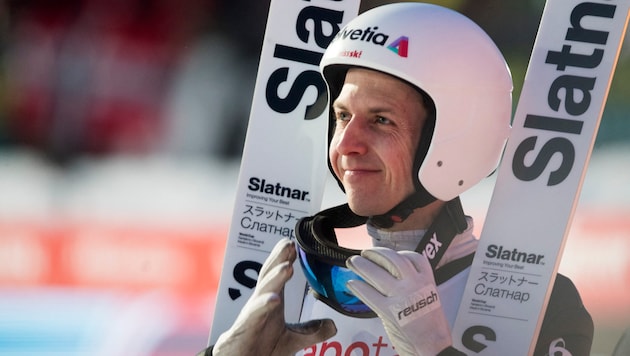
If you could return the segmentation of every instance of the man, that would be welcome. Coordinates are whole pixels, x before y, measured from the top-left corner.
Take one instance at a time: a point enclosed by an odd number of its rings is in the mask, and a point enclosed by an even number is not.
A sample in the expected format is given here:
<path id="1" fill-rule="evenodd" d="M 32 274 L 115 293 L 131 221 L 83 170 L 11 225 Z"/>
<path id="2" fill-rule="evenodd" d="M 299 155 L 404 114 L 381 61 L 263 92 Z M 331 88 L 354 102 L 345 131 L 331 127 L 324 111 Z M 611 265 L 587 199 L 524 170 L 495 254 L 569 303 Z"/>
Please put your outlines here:
<path id="1" fill-rule="evenodd" d="M 405 3 L 387 5 L 368 11 L 349 23 L 327 49 L 321 64 L 322 73 L 328 85 L 331 102 L 331 129 L 329 135 L 329 165 L 347 197 L 348 204 L 332 208 L 300 221 L 296 229 L 298 248 L 288 239 L 279 242 L 262 268 L 256 290 L 231 328 L 220 336 L 214 348 L 206 351 L 215 355 L 289 355 L 300 351 L 305 355 L 349 354 L 355 348 L 357 353 L 386 355 L 461 355 L 467 350 L 454 350 L 450 332 L 462 294 L 477 241 L 472 234 L 472 219 L 464 215 L 457 196 L 496 169 L 508 133 L 511 108 L 511 78 L 502 55 L 483 31 L 468 19 L 454 12 L 434 5 Z M 556 282 L 534 354 L 541 355 L 569 352 L 573 355 L 588 355 L 593 333 L 592 321 L 572 283 L 560 275 Z M 305 298 L 302 319 L 306 322 L 288 326 L 284 321 L 283 288 L 293 272 L 292 263 L 298 257 L 312 291 Z M 354 252 L 337 245 L 334 228 L 355 226 L 366 223 L 375 248 Z"/>

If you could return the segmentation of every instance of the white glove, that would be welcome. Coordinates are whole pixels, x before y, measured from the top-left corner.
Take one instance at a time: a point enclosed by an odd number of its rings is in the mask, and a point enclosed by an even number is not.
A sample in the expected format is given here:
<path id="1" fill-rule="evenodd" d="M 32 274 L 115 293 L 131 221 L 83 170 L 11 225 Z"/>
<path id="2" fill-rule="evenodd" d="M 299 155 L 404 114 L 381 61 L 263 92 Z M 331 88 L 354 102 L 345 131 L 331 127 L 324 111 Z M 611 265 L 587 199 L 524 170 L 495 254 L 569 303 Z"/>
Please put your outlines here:
<path id="1" fill-rule="evenodd" d="M 293 273 L 293 263 L 296 258 L 296 251 L 294 243 L 286 238 L 278 242 L 261 268 L 256 289 L 239 314 L 231 328 L 219 336 L 212 352 L 214 356 L 225 355 L 266 355 L 292 355 L 304 348 L 327 339 L 335 335 L 337 330 L 333 321 L 328 319 L 316 320 L 298 324 L 286 324 L 284 316 L 284 285 L 291 277 Z"/>
<path id="2" fill-rule="evenodd" d="M 362 251 L 361 256 L 354 256 L 348 259 L 347 266 L 366 281 L 352 280 L 348 282 L 348 288 L 375 312 L 381 320 L 387 333 L 397 352 L 401 355 L 427 355 L 434 356 L 452 344 L 449 326 L 443 311 L 431 267 L 427 258 L 421 254 L 409 251 L 396 251 L 386 248 L 377 247 Z"/>

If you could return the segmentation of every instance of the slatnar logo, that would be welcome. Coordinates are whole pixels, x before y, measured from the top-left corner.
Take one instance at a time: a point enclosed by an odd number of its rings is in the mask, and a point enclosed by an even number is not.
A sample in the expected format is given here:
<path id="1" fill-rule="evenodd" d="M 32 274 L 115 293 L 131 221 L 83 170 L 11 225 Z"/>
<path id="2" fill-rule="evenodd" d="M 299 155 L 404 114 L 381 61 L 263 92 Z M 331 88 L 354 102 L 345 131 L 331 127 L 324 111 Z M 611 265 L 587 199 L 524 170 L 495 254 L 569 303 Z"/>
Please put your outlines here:
<path id="1" fill-rule="evenodd" d="M 357 29 L 345 28 L 337 34 L 336 39 L 341 39 L 345 40 L 369 42 L 381 46 L 386 46 L 387 48 L 401 57 L 408 57 L 408 50 L 409 38 L 406 36 L 401 36 L 393 41 L 389 41 L 390 36 L 384 33 L 378 31 L 378 26 L 368 27 L 364 29 Z"/>

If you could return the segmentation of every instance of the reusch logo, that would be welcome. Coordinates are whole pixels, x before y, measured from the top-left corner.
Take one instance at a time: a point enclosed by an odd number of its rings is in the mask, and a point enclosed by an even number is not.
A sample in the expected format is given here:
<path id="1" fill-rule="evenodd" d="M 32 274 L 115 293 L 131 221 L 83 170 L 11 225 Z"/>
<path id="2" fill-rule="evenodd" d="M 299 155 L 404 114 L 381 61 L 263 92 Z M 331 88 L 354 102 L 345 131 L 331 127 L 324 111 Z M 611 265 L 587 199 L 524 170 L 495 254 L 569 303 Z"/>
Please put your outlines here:
<path id="1" fill-rule="evenodd" d="M 390 36 L 384 33 L 378 31 L 378 26 L 368 27 L 365 29 L 357 29 L 345 28 L 337 34 L 336 39 L 344 39 L 355 41 L 355 40 L 374 43 L 375 45 L 384 46 L 401 57 L 407 58 L 408 54 L 408 50 L 409 38 L 406 36 L 401 36 L 393 41 L 389 42 Z"/>
<path id="2" fill-rule="evenodd" d="M 401 304 L 403 305 L 392 305 L 390 309 L 396 313 L 399 323 L 402 326 L 440 307 L 441 303 L 437 293 L 435 289 L 430 287 L 426 287 L 416 294 L 409 296 L 406 301 Z"/>

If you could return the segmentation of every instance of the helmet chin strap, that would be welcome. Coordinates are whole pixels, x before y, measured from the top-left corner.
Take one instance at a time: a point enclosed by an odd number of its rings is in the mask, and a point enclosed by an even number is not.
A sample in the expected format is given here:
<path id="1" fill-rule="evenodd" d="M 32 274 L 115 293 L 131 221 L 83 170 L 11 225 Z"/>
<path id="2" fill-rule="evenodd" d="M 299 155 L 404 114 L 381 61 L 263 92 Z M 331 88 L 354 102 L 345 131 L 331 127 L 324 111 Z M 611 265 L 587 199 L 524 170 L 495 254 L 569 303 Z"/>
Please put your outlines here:
<path id="1" fill-rule="evenodd" d="M 369 216 L 369 222 L 373 225 L 380 228 L 391 228 L 395 223 L 399 223 L 406 220 L 411 215 L 415 209 L 423 207 L 437 200 L 436 198 L 429 193 L 420 185 L 417 190 L 385 214 L 373 216 Z"/>

